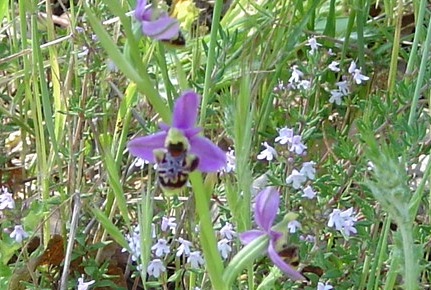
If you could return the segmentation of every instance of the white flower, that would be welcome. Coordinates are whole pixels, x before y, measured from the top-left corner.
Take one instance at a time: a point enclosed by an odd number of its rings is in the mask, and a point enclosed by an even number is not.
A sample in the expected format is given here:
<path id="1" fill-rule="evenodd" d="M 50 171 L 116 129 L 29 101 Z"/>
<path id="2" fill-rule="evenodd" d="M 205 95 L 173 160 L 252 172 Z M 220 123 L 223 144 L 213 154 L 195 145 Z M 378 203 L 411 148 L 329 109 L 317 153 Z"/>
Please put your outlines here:
<path id="1" fill-rule="evenodd" d="M 313 199 L 316 195 L 316 192 L 310 187 L 312 186 L 308 186 L 304 188 L 303 191 L 302 197 L 305 197 L 309 199 Z"/>
<path id="2" fill-rule="evenodd" d="M 278 80 L 278 81 L 277 85 L 273 88 L 273 92 L 278 92 L 284 90 L 286 88 L 283 81 L 282 80 Z"/>
<path id="3" fill-rule="evenodd" d="M 356 84 L 360 84 L 364 81 L 370 80 L 368 76 L 362 75 L 360 69 L 355 69 L 353 75 L 352 74 L 354 81 L 355 79 Z"/>
<path id="4" fill-rule="evenodd" d="M 335 61 L 333 61 L 328 65 L 328 69 L 332 70 L 330 71 L 339 72 L 340 70 L 339 66 L 338 68 L 339 62 Z"/>
<path id="5" fill-rule="evenodd" d="M 330 92 L 331 96 L 329 100 L 330 103 L 334 103 L 334 101 L 337 105 L 341 105 L 342 100 L 341 99 L 341 98 L 343 95 L 340 91 L 336 90 L 331 90 Z"/>
<path id="6" fill-rule="evenodd" d="M 355 69 L 356 69 L 356 65 L 355 61 L 352 60 L 349 66 L 348 71 L 350 74 L 353 74 Z"/>
<path id="7" fill-rule="evenodd" d="M 166 240 L 162 238 L 163 239 L 159 239 L 156 244 L 151 247 L 151 250 L 154 251 L 156 256 L 159 257 L 163 256 L 164 254 L 168 254 L 170 251 L 169 246 L 168 248 L 167 242 Z"/>
<path id="8" fill-rule="evenodd" d="M 83 277 L 78 278 L 78 281 L 77 290 L 87 290 L 89 286 L 95 283 L 95 280 L 87 281 L 89 282 L 84 282 L 84 275 L 81 276 Z"/>
<path id="9" fill-rule="evenodd" d="M 222 170 L 227 173 L 232 172 L 230 171 L 235 171 L 236 163 L 236 158 L 234 153 L 234 149 L 233 151 L 232 149 L 227 152 L 226 151 L 226 156 L 227 162 L 225 166 Z"/>
<path id="10" fill-rule="evenodd" d="M 289 224 L 288 222 L 287 227 L 289 231 L 289 233 L 294 233 L 298 230 L 297 229 L 301 227 L 301 224 L 296 220 L 291 220 L 293 221 L 289 221 Z"/>
<path id="11" fill-rule="evenodd" d="M 227 222 L 226 223 L 219 231 L 221 237 L 224 238 L 229 239 L 227 240 L 232 240 L 236 233 L 237 232 L 233 231 L 233 225 L 231 223 Z"/>
<path id="12" fill-rule="evenodd" d="M 292 137 L 292 141 L 291 145 L 289 149 L 289 151 L 294 152 L 299 155 L 301 155 L 307 148 L 308 147 L 301 142 L 301 137 L 300 135 L 296 135 Z"/>
<path id="13" fill-rule="evenodd" d="M 304 45 L 309 46 L 310 46 L 310 54 L 314 54 L 313 53 L 318 50 L 318 46 L 321 46 L 321 44 L 317 42 L 316 38 L 313 35 L 312 37 L 308 38 L 307 43 Z"/>
<path id="14" fill-rule="evenodd" d="M 352 76 L 356 83 L 356 84 L 360 84 L 364 81 L 369 80 L 369 77 L 361 74 L 361 70 L 360 68 L 358 69 L 355 62 L 353 61 L 352 61 L 348 69 L 348 71 Z"/>
<path id="15" fill-rule="evenodd" d="M 304 175 L 309 179 L 313 180 L 315 178 L 315 174 L 316 170 L 315 170 L 314 166 L 316 163 L 312 161 L 308 161 L 310 162 L 304 162 L 302 165 L 302 169 L 301 167 L 300 173 Z"/>
<path id="16" fill-rule="evenodd" d="M 16 242 L 19 243 L 23 240 L 23 239 L 28 237 L 28 235 L 24 230 L 22 226 L 23 225 L 15 225 L 14 230 L 11 232 L 10 237 L 10 238 L 15 239 Z"/>
<path id="17" fill-rule="evenodd" d="M 223 259 L 227 259 L 227 258 L 229 254 L 232 250 L 231 246 L 229 244 L 229 240 L 227 239 L 223 239 L 219 241 L 218 240 L 217 247 L 219 252 Z"/>
<path id="18" fill-rule="evenodd" d="M 12 194 L 8 192 L 7 188 L 2 186 L 1 188 L 0 201 L 0 210 L 3 210 L 7 208 L 12 209 L 15 207 L 14 199 L 13 198 Z"/>
<path id="19" fill-rule="evenodd" d="M 192 251 L 187 259 L 187 263 L 190 263 L 192 268 L 197 268 L 201 267 L 199 266 L 204 264 L 204 261 L 200 253 L 200 251 L 194 251 L 193 253 Z"/>
<path id="20" fill-rule="evenodd" d="M 150 261 L 147 267 L 147 271 L 148 275 L 153 276 L 156 278 L 158 278 L 162 272 L 164 272 L 166 269 L 163 263 L 160 259 L 155 259 L 151 261 Z"/>
<path id="21" fill-rule="evenodd" d="M 278 132 L 279 136 L 275 138 L 275 139 L 276 144 L 278 142 L 283 145 L 289 143 L 290 143 L 294 133 L 292 128 L 284 127 L 278 130 Z"/>
<path id="22" fill-rule="evenodd" d="M 310 89 L 311 85 L 311 82 L 308 80 L 300 80 L 297 86 L 300 89 L 306 90 Z"/>
<path id="23" fill-rule="evenodd" d="M 273 160 L 274 156 L 278 155 L 277 154 L 274 148 L 267 143 L 268 142 L 263 142 L 262 145 L 267 148 L 265 149 L 258 154 L 257 159 L 261 160 L 265 159 L 269 161 Z"/>
<path id="24" fill-rule="evenodd" d="M 132 164 L 133 166 L 138 167 L 142 169 L 143 169 L 146 164 L 148 164 L 148 161 L 147 161 L 143 159 L 138 157 L 137 159 L 136 157 Z"/>
<path id="25" fill-rule="evenodd" d="M 133 228 L 132 233 L 126 235 L 126 239 L 128 243 L 132 257 L 131 257 L 133 261 L 137 261 L 140 256 L 140 241 L 139 243 L 140 238 L 139 233 L 139 227 L 137 226 Z M 128 251 L 126 250 L 128 249 L 124 248 L 123 247 L 122 252 Z"/>
<path id="26" fill-rule="evenodd" d="M 162 219 L 161 225 L 161 229 L 162 231 L 166 231 L 168 227 L 173 230 L 176 228 L 177 224 L 175 222 L 176 218 L 174 217 L 169 217 L 163 216 Z"/>
<path id="27" fill-rule="evenodd" d="M 178 243 L 179 241 L 180 245 L 177 249 L 177 251 L 176 256 L 178 257 L 182 255 L 183 253 L 187 256 L 190 255 L 190 248 L 191 242 L 180 237 L 179 239 L 178 237 Z"/>
<path id="28" fill-rule="evenodd" d="M 350 233 L 356 233 L 356 229 L 354 228 L 354 224 L 357 218 L 353 217 L 352 218 L 353 211 L 353 207 L 348 209 L 344 211 L 340 211 L 339 209 L 334 209 L 330 215 L 329 216 L 328 227 L 335 227 L 336 230 L 343 232 L 346 236 L 350 236 Z"/>
<path id="29" fill-rule="evenodd" d="M 327 281 L 324 285 L 322 282 L 318 282 L 317 289 L 318 290 L 329 290 L 333 289 L 333 286 L 329 284 L 328 283 Z"/>
<path id="30" fill-rule="evenodd" d="M 347 96 L 348 95 L 350 91 L 348 83 L 345 79 L 344 81 L 340 81 L 335 83 L 335 84 L 338 88 L 338 92 L 339 91 L 345 96 Z"/>
<path id="31" fill-rule="evenodd" d="M 301 235 L 300 238 L 300 240 L 308 242 L 313 242 L 315 241 L 315 237 L 313 235 L 309 235 L 309 234 L 305 236 Z"/>
<path id="32" fill-rule="evenodd" d="M 291 184 L 292 183 L 293 188 L 298 189 L 299 189 L 306 180 L 306 178 L 303 174 L 299 173 L 296 169 L 293 169 L 291 174 L 286 178 L 286 182 L 287 184 Z"/>
<path id="33" fill-rule="evenodd" d="M 300 81 L 300 79 L 303 75 L 303 74 L 300 70 L 296 69 L 299 67 L 297 65 L 293 65 L 292 68 L 292 74 L 290 78 L 289 79 L 289 83 L 296 83 Z"/>

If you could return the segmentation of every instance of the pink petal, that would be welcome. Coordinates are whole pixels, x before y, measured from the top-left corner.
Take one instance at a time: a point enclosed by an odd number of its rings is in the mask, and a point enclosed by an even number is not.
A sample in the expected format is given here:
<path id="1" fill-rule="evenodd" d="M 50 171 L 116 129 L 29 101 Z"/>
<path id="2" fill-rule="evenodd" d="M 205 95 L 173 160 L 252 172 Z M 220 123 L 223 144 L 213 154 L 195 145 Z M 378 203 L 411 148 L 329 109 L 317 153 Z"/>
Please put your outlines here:
<path id="1" fill-rule="evenodd" d="M 128 142 L 127 147 L 132 155 L 136 156 L 150 162 L 155 162 L 153 151 L 155 149 L 165 148 L 164 144 L 167 133 L 163 131 L 162 132 L 158 132 L 154 134 L 149 135 L 140 137 L 136 137 Z"/>
<path id="2" fill-rule="evenodd" d="M 216 171 L 220 169 L 225 166 L 227 161 L 225 152 L 208 139 L 202 136 L 196 135 L 189 139 L 190 143 L 190 153 L 195 154 L 199 159 L 199 164 L 197 168 L 198 169 L 203 172 L 211 172 Z"/>
<path id="3" fill-rule="evenodd" d="M 198 111 L 199 100 L 200 96 L 191 90 L 187 90 L 182 93 L 182 95 L 177 98 L 175 102 L 174 107 L 172 118 L 173 118 L 172 122 L 172 126 L 181 129 L 185 129 L 192 128 L 195 124 Z"/>
<path id="4" fill-rule="evenodd" d="M 242 244 L 246 245 L 253 241 L 255 239 L 266 233 L 260 230 L 249 230 L 241 233 L 239 233 L 239 238 Z"/>
<path id="5" fill-rule="evenodd" d="M 268 250 L 268 255 L 271 260 L 274 264 L 276 266 L 282 271 L 291 279 L 295 281 L 296 280 L 305 280 L 305 279 L 300 273 L 295 270 L 280 257 L 276 251 L 274 247 L 274 241 L 272 238 L 269 243 Z"/>
<path id="6" fill-rule="evenodd" d="M 152 21 L 142 21 L 142 32 L 146 35 L 153 38 L 160 40 L 169 40 L 178 36 L 179 30 L 179 23 L 177 19 L 169 17 L 165 12 L 156 19 Z"/>
<path id="7" fill-rule="evenodd" d="M 279 204 L 279 192 L 273 187 L 267 187 L 257 194 L 255 201 L 254 216 L 257 224 L 265 231 L 269 233 L 277 212 Z"/>

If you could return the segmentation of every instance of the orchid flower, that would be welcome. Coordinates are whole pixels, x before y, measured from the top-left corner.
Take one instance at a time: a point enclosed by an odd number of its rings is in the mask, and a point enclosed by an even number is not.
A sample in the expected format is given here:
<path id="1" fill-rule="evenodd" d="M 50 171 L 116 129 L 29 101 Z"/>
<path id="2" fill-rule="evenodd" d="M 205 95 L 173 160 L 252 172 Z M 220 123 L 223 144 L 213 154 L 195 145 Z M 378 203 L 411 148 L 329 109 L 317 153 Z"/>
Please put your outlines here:
<path id="1" fill-rule="evenodd" d="M 166 11 L 160 10 L 147 4 L 147 0 L 138 0 L 135 11 L 135 18 L 141 22 L 142 26 L 142 30 L 143 34 L 155 39 L 160 40 L 169 40 L 178 37 L 179 33 L 179 23 L 177 19 L 170 17 Z"/>
<path id="2" fill-rule="evenodd" d="M 255 200 L 254 217 L 256 222 L 260 229 L 256 230 L 249 230 L 239 234 L 239 238 L 244 245 L 248 244 L 257 238 L 263 235 L 267 235 L 269 239 L 267 250 L 267 254 L 273 263 L 288 276 L 293 280 L 303 280 L 304 278 L 301 274 L 293 269 L 290 265 L 286 263 L 278 253 L 275 246 L 277 241 L 283 234 L 280 232 L 272 230 L 271 228 L 275 218 L 279 204 L 279 193 L 274 187 L 267 187 L 258 194 Z"/>
<path id="3" fill-rule="evenodd" d="M 199 95 L 193 91 L 189 90 L 182 93 L 182 95 L 176 99 L 174 106 L 171 126 L 162 122 L 159 123 L 160 131 L 150 135 L 137 137 L 128 142 L 127 146 L 131 154 L 153 163 L 157 161 L 154 154 L 154 150 L 167 148 L 166 142 L 169 131 L 174 130 L 184 137 L 184 141 L 188 143 L 186 147 L 188 153 L 195 155 L 199 160 L 197 168 L 203 172 L 210 172 L 219 170 L 226 165 L 226 154 L 220 148 L 207 138 L 199 135 L 201 128 L 194 126 L 197 117 L 199 100 Z"/>

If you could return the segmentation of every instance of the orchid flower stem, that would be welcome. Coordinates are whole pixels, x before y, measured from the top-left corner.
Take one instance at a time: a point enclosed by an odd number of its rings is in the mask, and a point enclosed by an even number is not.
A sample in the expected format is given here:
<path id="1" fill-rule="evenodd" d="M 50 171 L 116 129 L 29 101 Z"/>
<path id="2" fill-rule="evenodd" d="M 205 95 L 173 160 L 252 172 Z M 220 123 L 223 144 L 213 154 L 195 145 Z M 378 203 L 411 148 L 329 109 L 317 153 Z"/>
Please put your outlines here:
<path id="1" fill-rule="evenodd" d="M 200 236 L 201 244 L 205 260 L 206 260 L 206 266 L 212 285 L 212 289 L 217 290 L 225 290 L 230 289 L 223 279 L 222 280 L 223 266 L 222 261 L 218 252 L 217 247 L 216 239 L 210 214 L 209 199 L 204 187 L 201 173 L 195 171 L 190 174 L 190 180 L 192 184 L 196 205 L 196 209 L 200 222 Z"/>
<path id="2" fill-rule="evenodd" d="M 232 259 L 228 265 L 225 269 L 223 275 L 223 280 L 225 284 L 229 287 L 240 273 L 242 271 L 250 265 L 256 258 L 260 257 L 264 253 L 268 246 L 268 235 L 262 235 L 251 242 L 246 246 L 239 251 Z"/>

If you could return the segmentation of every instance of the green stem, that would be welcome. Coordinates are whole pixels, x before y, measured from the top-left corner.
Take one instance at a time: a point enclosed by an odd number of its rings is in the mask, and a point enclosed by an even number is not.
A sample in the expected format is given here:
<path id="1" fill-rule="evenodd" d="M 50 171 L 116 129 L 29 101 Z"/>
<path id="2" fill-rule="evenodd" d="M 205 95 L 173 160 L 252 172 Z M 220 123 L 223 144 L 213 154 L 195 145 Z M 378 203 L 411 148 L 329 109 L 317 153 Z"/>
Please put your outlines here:
<path id="1" fill-rule="evenodd" d="M 215 61 L 215 50 L 217 43 L 217 36 L 220 22 L 220 18 L 223 2 L 222 0 L 216 0 L 215 3 L 211 27 L 210 41 L 208 50 L 208 54 L 205 75 L 204 88 L 203 92 L 200 116 L 200 125 L 202 125 L 205 120 L 206 114 L 206 109 L 210 93 L 210 89 L 213 85 L 211 79 L 212 74 Z"/>
<path id="2" fill-rule="evenodd" d="M 414 93 L 411 104 L 409 117 L 408 122 L 408 126 L 412 126 L 415 121 L 415 118 L 417 110 L 417 105 L 421 90 L 421 86 L 422 86 L 425 74 L 425 72 L 429 62 L 428 61 L 429 45 L 425 45 L 421 47 L 423 47 L 422 58 L 417 79 Z M 429 44 L 431 40 L 431 19 L 430 17 L 429 21 L 427 34 L 425 44 Z"/>
<path id="3" fill-rule="evenodd" d="M 223 266 L 221 258 L 217 249 L 217 244 L 209 209 L 209 195 L 205 191 L 201 173 L 195 171 L 190 174 L 190 180 L 192 184 L 196 205 L 196 209 L 200 222 L 200 235 L 201 245 L 206 262 L 206 266 L 211 282 L 213 290 L 227 290 L 229 287 L 222 278 Z"/>
<path id="4" fill-rule="evenodd" d="M 268 235 L 263 235 L 254 240 L 246 246 L 233 257 L 229 264 L 226 268 L 223 274 L 223 280 L 225 284 L 229 287 L 233 283 L 235 279 L 239 274 L 242 271 L 254 261 L 257 257 L 262 256 L 268 246 Z"/>
<path id="5" fill-rule="evenodd" d="M 411 228 L 412 230 L 411 224 L 404 224 L 399 226 L 400 231 L 402 238 L 404 267 L 403 268 L 404 274 L 403 272 L 405 287 L 403 287 L 407 290 L 414 290 L 418 289 L 419 265 L 415 259 L 414 247 L 414 243 Z"/>

